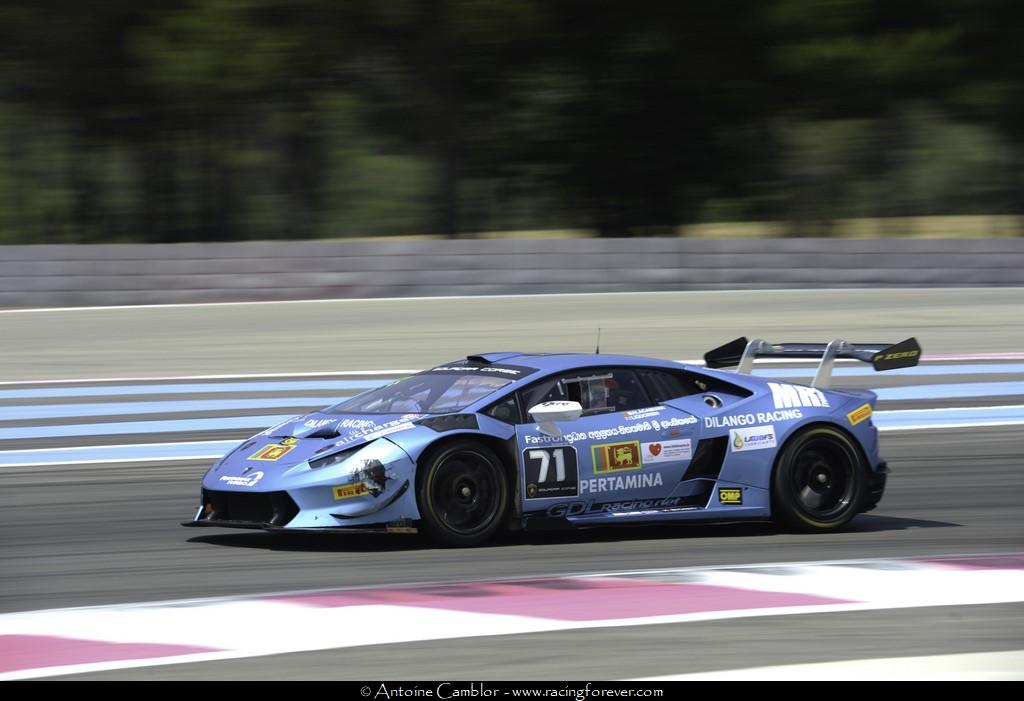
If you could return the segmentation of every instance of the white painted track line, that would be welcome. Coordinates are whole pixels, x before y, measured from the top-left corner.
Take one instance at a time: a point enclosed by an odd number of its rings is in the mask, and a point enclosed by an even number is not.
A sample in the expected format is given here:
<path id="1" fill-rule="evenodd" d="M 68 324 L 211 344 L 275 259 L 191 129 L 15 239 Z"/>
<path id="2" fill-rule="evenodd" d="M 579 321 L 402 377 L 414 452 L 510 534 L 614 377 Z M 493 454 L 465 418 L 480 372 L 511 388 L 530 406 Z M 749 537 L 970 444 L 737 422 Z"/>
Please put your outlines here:
<path id="1" fill-rule="evenodd" d="M 834 681 L 843 680 L 866 681 L 1024 681 L 1024 649 L 1012 651 L 854 660 L 823 663 L 760 667 L 654 677 L 634 680 L 639 681 Z"/>

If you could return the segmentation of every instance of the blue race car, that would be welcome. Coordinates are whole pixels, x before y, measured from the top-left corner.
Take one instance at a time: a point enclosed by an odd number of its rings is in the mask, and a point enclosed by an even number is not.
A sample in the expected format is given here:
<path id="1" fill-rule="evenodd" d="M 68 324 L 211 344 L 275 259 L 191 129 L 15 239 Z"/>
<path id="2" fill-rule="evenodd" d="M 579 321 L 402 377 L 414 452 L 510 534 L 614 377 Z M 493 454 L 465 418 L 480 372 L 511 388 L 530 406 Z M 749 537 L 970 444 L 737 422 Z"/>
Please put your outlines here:
<path id="1" fill-rule="evenodd" d="M 425 532 L 438 543 L 455 547 L 480 544 L 501 528 L 523 529 L 688 521 L 774 520 L 798 530 L 821 531 L 840 529 L 857 514 L 874 508 L 882 496 L 887 473 L 871 418 L 876 396 L 868 390 L 829 390 L 832 363 L 837 357 L 858 358 L 881 370 L 917 365 L 921 351 L 914 338 L 895 344 L 772 344 L 740 338 L 705 354 L 706 367 L 619 355 L 494 353 L 472 355 L 371 390 L 323 410 L 284 422 L 246 441 L 214 465 L 203 478 L 199 508 L 189 525 L 293 531 L 306 530 Z M 755 357 L 822 358 L 811 386 L 762 379 L 749 375 Z M 736 365 L 735 373 L 715 369 Z"/>

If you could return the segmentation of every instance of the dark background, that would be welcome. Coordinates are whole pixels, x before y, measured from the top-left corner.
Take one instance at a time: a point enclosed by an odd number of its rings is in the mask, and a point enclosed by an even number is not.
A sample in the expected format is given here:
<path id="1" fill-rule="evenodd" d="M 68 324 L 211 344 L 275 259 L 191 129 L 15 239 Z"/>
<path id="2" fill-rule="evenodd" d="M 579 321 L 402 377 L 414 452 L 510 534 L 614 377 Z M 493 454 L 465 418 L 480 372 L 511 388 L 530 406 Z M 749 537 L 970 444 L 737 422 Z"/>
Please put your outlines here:
<path id="1" fill-rule="evenodd" d="M 754 221 L 756 235 L 873 235 L 897 233 L 896 217 L 922 218 L 924 228 L 969 225 L 949 215 L 998 215 L 1017 234 L 1024 203 L 1024 4 L 1017 0 L 718 0 L 711 2 L 540 0 L 150 0 L 5 0 L 0 7 L 0 243 L 273 239 L 562 230 L 605 236 L 677 235 L 683 225 Z"/>

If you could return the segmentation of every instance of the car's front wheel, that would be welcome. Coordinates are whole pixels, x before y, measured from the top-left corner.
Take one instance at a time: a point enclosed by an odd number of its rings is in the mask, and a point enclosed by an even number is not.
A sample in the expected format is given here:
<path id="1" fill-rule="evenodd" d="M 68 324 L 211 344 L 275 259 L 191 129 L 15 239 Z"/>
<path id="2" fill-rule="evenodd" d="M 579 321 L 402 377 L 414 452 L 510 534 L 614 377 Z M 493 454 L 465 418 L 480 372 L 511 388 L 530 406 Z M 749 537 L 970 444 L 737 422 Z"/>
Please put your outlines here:
<path id="1" fill-rule="evenodd" d="M 417 478 L 417 495 L 423 529 L 432 539 L 443 545 L 460 547 L 476 545 L 490 538 L 500 526 L 508 506 L 509 494 L 508 480 L 500 460 L 490 448 L 478 441 L 460 440 L 444 444 L 426 454 L 420 461 Z"/>
<path id="2" fill-rule="evenodd" d="M 772 502 L 773 516 L 778 522 L 802 531 L 825 531 L 839 529 L 845 525 L 862 509 L 866 480 L 866 467 L 860 451 L 853 441 L 844 431 L 828 426 L 812 426 L 798 433 L 787 442 L 778 457 L 772 480 Z"/>

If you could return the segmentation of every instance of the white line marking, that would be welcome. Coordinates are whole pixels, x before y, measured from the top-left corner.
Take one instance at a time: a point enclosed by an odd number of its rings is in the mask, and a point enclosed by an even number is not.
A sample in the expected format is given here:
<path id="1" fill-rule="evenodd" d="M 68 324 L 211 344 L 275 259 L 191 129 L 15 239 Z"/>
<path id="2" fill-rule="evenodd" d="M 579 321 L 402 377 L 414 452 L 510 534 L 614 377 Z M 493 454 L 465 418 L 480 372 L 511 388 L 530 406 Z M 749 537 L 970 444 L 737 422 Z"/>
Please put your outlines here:
<path id="1" fill-rule="evenodd" d="M 879 432 L 887 432 L 949 429 L 991 427 L 1006 426 L 1024 425 L 1024 420 L 994 421 L 963 423 L 949 423 L 919 424 L 903 426 L 876 427 Z"/>
<path id="2" fill-rule="evenodd" d="M 769 564 L 765 569 L 791 569 L 783 572 L 750 572 L 751 565 L 637 571 L 641 573 L 699 573 L 699 580 L 680 580 L 681 584 L 708 584 L 736 588 L 736 592 L 808 592 L 827 597 L 854 592 L 857 596 L 849 603 L 703 611 L 629 618 L 579 621 L 504 613 L 486 613 L 431 608 L 430 601 L 410 601 L 400 605 L 354 602 L 350 605 L 313 605 L 281 595 L 269 595 L 100 606 L 0 614 L 0 635 L 50 636 L 103 642 L 214 647 L 216 652 L 104 663 L 91 669 L 110 669 L 330 649 L 403 642 L 578 629 L 618 627 L 767 616 L 1022 601 L 1024 569 L 951 569 L 942 563 L 897 559 L 895 569 L 871 567 L 875 560 L 856 561 L 868 567 Z M 26 669 L 0 674 L 0 680 L 66 674 L 85 669 L 80 664 L 74 666 Z M 943 584 L 928 589 L 929 596 L 920 597 L 922 579 Z M 403 626 L 380 626 L 379 621 L 402 618 Z M 396 591 L 409 590 L 407 586 L 383 588 Z M 267 629 L 278 631 L 274 636 L 261 635 Z M 591 577 L 609 577 L 609 573 L 591 573 Z M 332 590 L 344 598 L 344 590 Z"/>
<path id="3" fill-rule="evenodd" d="M 215 441 L 194 441 L 172 442 L 148 443 L 118 444 L 96 445 L 67 447 L 45 448 L 21 449 L 5 451 L 0 452 L 3 455 L 12 455 L 28 453 L 37 453 L 44 450 L 49 452 L 74 451 L 85 449 L 101 450 L 106 449 L 124 449 L 148 447 L 154 447 L 171 446 L 175 447 L 196 445 L 197 446 L 219 444 L 229 441 L 230 439 Z"/>
<path id="4" fill-rule="evenodd" d="M 267 300 L 232 302 L 208 302 L 161 304 L 91 306 L 83 307 L 29 308 L 16 308 L 0 309 L 0 313 L 32 313 L 148 309 L 166 309 L 230 306 L 286 305 L 302 304 L 349 303 L 364 305 L 375 302 L 390 302 L 471 300 L 613 296 L 670 295 L 698 296 L 703 295 L 738 295 L 755 293 L 759 296 L 770 294 L 847 293 L 852 292 L 890 295 L 893 291 L 904 292 L 928 292 L 946 288 L 922 287 L 880 288 L 831 288 L 783 288 L 731 290 L 680 290 L 658 291 L 600 292 L 471 295 L 351 298 L 318 298 L 287 300 Z M 974 287 L 957 287 L 955 291 L 991 291 L 992 287 L 978 286 Z M 1024 287 L 1000 287 L 1000 291 L 1008 292 L 1021 291 Z"/>
<path id="5" fill-rule="evenodd" d="M 107 459 L 91 459 L 91 461 L 53 461 L 45 463 L 0 463 L 0 468 L 50 468 L 60 465 L 114 465 L 122 463 L 179 463 L 187 461 L 204 461 L 224 456 L 223 452 L 213 452 L 208 454 L 196 455 L 184 455 L 157 457 L 144 456 L 138 457 L 114 457 Z M 0 458 L 4 453 L 0 452 Z"/>
<path id="6" fill-rule="evenodd" d="M 633 681 L 746 681 L 754 680 L 791 681 L 827 681 L 850 680 L 859 681 L 872 680 L 876 681 L 999 680 L 1024 680 L 1024 650 L 1011 651 L 849 660 L 807 664 L 758 667 L 642 678 Z"/>
<path id="7" fill-rule="evenodd" d="M 101 383 L 136 382 L 172 381 L 185 380 L 224 380 L 247 379 L 271 379 L 309 377 L 358 376 L 380 376 L 416 374 L 423 369 L 395 369 L 393 370 L 364 370 L 288 373 L 234 374 L 135 377 L 120 377 L 34 380 L 0 381 L 0 386 L 21 385 L 50 384 Z"/>
<path id="8" fill-rule="evenodd" d="M 210 380 L 274 379 L 312 377 L 378 376 L 407 375 L 421 372 L 428 368 L 404 369 L 337 370 L 314 372 L 260 373 L 121 377 L 44 379 L 28 380 L 14 380 L 0 381 L 0 386 L 94 383 L 143 382 Z M 811 359 L 765 358 L 757 361 L 757 366 L 781 364 L 800 366 L 808 365 L 816 366 L 819 361 Z M 957 361 L 997 360 L 984 354 L 956 356 Z M 695 366 L 704 366 L 703 358 L 668 360 L 666 361 Z M 853 359 L 841 358 L 836 359 L 835 363 L 853 365 L 861 362 Z M 942 356 L 924 356 L 923 362 L 942 360 Z M 1018 354 L 1024 360 L 1024 353 Z M 1015 358 L 997 358 L 1003 360 Z M 720 369 L 729 372 L 728 368 Z M 949 374 L 957 374 L 951 370 Z"/>
<path id="9" fill-rule="evenodd" d="M 117 457 L 102 459 L 78 460 L 55 460 L 43 462 L 18 462 L 10 463 L 2 462 L 3 458 L 25 454 L 37 454 L 41 452 L 57 453 L 84 450 L 113 450 L 134 448 L 142 450 L 148 447 L 177 447 L 220 444 L 226 441 L 197 441 L 121 444 L 70 446 L 51 448 L 37 448 L 0 451 L 0 468 L 20 467 L 98 464 L 125 464 L 143 462 L 164 462 L 213 459 L 223 457 L 224 452 L 182 456 L 144 457 L 133 458 Z M 989 421 L 919 424 L 888 426 L 877 426 L 879 432 L 892 432 L 1009 426 L 1024 425 L 1024 418 L 1017 420 L 993 420 Z M 935 412 L 972 410 L 979 411 L 995 409 L 1024 409 L 1024 405 L 998 406 L 881 411 L 876 413 L 880 415 L 896 414 L 904 412 Z"/>
<path id="10" fill-rule="evenodd" d="M 887 415 L 930 412 L 979 412 L 985 410 L 998 409 L 1002 410 L 1019 409 L 1024 409 L 1024 405 L 1019 404 L 1015 405 L 976 406 L 966 407 L 944 407 L 920 409 L 888 410 L 881 411 L 876 413 L 883 413 Z"/>

